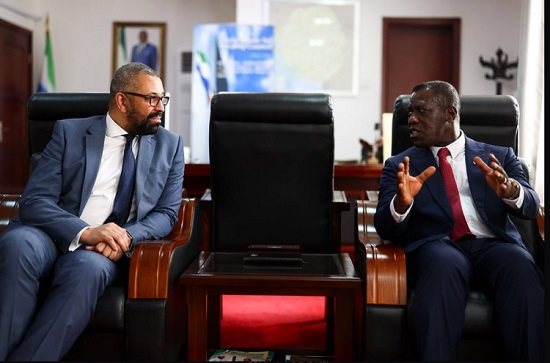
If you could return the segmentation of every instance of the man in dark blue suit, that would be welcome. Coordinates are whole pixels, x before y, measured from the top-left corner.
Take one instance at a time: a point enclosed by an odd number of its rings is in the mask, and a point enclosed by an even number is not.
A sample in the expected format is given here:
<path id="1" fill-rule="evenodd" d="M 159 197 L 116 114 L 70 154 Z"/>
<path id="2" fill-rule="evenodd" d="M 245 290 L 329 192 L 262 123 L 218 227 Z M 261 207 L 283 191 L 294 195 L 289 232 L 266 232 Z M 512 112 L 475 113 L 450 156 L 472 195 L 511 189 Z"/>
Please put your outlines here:
<path id="1" fill-rule="evenodd" d="M 503 339 L 506 359 L 543 361 L 544 339 L 544 298 L 543 275 L 524 245 L 518 232 L 508 216 L 512 214 L 524 219 L 535 219 L 539 209 L 539 198 L 530 185 L 516 156 L 511 148 L 490 145 L 468 138 L 460 129 L 460 103 L 458 93 L 452 85 L 441 81 L 432 81 L 416 85 L 411 96 L 408 117 L 409 130 L 414 146 L 386 160 L 380 182 L 379 199 L 374 221 L 377 232 L 382 238 L 403 245 L 406 253 L 408 274 L 415 296 L 408 307 L 417 345 L 417 353 L 420 360 L 455 360 L 464 320 L 466 305 L 470 288 L 474 284 L 484 286 L 494 297 L 494 316 L 498 332 Z M 451 151 L 446 159 L 451 165 L 459 193 L 459 199 L 466 221 L 466 234 L 455 235 L 453 227 L 458 224 L 454 219 L 438 161 L 438 151 L 444 147 Z"/>
<path id="2" fill-rule="evenodd" d="M 182 137 L 161 127 L 161 118 L 168 100 L 165 96 L 162 81 L 156 72 L 142 63 L 128 63 L 116 71 L 111 82 L 109 108 L 107 114 L 80 119 L 57 120 L 50 140 L 20 199 L 19 212 L 12 220 L 0 237 L 0 361 L 46 361 L 62 359 L 92 318 L 99 298 L 107 286 L 111 285 L 127 269 L 132 246 L 144 240 L 160 239 L 169 233 L 177 220 L 182 194 L 184 166 L 183 143 Z M 124 158 L 127 135 L 133 136 L 132 146 L 135 163 L 127 159 L 135 172 L 135 183 L 127 182 L 131 186 L 125 213 L 130 213 L 115 223 L 108 221 L 114 206 Z M 48 292 L 40 304 L 38 297 L 39 287 L 43 281 L 50 281 Z"/>
<path id="3" fill-rule="evenodd" d="M 157 59 L 158 55 L 156 46 L 148 42 L 148 35 L 146 31 L 142 30 L 139 34 L 139 43 L 133 46 L 131 56 L 131 62 L 140 62 L 145 64 L 157 71 Z"/>

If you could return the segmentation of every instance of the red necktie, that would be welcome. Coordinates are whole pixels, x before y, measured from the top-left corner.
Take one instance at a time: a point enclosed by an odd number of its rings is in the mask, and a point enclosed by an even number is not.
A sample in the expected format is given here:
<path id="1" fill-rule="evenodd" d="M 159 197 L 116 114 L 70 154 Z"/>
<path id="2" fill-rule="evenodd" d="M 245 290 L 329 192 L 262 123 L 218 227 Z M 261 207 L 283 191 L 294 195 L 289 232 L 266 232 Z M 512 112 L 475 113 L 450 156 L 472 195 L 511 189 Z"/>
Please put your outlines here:
<path id="1" fill-rule="evenodd" d="M 466 237 L 476 237 L 471 233 L 464 216 L 460 201 L 459 193 L 452 169 L 446 158 L 450 153 L 447 148 L 442 148 L 438 151 L 439 165 L 440 171 L 443 179 L 446 191 L 451 207 L 453 219 L 453 227 L 449 238 L 454 242 Z"/>

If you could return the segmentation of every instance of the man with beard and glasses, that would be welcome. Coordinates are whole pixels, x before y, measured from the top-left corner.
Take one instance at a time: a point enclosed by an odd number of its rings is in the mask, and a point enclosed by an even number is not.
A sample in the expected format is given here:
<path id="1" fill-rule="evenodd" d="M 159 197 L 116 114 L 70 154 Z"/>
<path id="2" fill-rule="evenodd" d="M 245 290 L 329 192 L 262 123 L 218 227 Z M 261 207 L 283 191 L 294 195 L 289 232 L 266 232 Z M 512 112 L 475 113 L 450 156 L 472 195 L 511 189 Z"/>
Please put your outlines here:
<path id="1" fill-rule="evenodd" d="M 57 121 L 50 140 L 20 199 L 19 212 L 12 220 L 0 238 L 0 360 L 25 361 L 37 360 L 42 361 L 62 359 L 92 318 L 98 299 L 109 285 L 126 273 L 133 245 L 143 240 L 160 239 L 169 233 L 177 220 L 182 194 L 184 167 L 183 138 L 161 127 L 161 117 L 168 102 L 159 74 L 146 65 L 134 62 L 123 66 L 115 72 L 110 85 L 110 100 L 107 114 L 88 118 Z M 41 303 L 37 300 L 39 285 L 44 280 L 51 281 L 51 287 Z M 125 206 L 118 213 L 118 195 L 127 195 Z M 129 171 L 129 178 L 121 177 L 123 169 Z"/>

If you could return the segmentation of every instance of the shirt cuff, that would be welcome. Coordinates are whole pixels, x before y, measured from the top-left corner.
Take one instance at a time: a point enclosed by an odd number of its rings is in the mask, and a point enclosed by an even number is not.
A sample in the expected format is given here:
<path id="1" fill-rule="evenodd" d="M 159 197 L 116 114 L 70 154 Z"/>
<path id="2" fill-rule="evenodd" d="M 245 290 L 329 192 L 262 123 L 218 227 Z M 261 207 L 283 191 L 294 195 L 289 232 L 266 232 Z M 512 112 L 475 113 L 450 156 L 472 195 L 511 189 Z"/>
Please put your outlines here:
<path id="1" fill-rule="evenodd" d="M 503 202 L 509 206 L 518 209 L 520 209 L 522 205 L 524 200 L 525 192 L 523 187 L 520 183 L 519 186 L 519 194 L 517 198 L 515 199 L 510 199 L 502 198 Z"/>
<path id="2" fill-rule="evenodd" d="M 394 205 L 394 201 L 396 197 L 396 194 L 392 199 L 390 203 L 390 211 L 394 219 L 397 223 L 400 223 L 404 221 L 408 215 L 414 203 L 414 199 L 413 199 L 411 204 L 407 210 L 404 214 L 399 214 L 395 209 Z"/>
<path id="3" fill-rule="evenodd" d="M 90 228 L 91 227 L 87 226 L 80 231 L 71 242 L 68 249 L 70 253 L 71 252 L 79 248 L 82 244 L 81 242 L 80 244 L 80 238 L 82 234 L 86 229 Z"/>

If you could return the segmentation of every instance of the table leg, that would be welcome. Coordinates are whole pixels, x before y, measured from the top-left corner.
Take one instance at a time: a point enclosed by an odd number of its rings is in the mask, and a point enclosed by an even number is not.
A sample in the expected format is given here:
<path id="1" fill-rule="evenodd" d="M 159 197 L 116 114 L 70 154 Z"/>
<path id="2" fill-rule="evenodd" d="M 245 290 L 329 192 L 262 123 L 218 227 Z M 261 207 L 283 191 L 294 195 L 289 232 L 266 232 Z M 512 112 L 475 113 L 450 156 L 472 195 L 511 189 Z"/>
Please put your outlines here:
<path id="1" fill-rule="evenodd" d="M 325 296 L 325 308 L 326 330 L 325 343 L 327 351 L 334 351 L 334 342 L 335 342 L 334 338 L 335 334 L 334 325 L 335 309 L 334 311 L 335 303 L 335 298 L 331 296 Z"/>
<path id="2" fill-rule="evenodd" d="M 207 354 L 207 325 L 206 302 L 206 293 L 205 289 L 198 286 L 187 286 L 187 293 L 188 315 L 188 358 L 187 356 L 188 361 L 204 361 L 208 359 Z"/>
<path id="3" fill-rule="evenodd" d="M 335 301 L 334 338 L 334 361 L 353 361 L 353 328 L 355 308 L 355 297 L 354 290 L 350 289 L 336 292 Z"/>
<path id="4" fill-rule="evenodd" d="M 220 323 L 222 308 L 222 296 L 215 294 L 209 294 L 207 297 L 207 320 L 208 342 L 208 347 L 213 347 L 218 350 L 221 346 L 221 334 Z"/>

